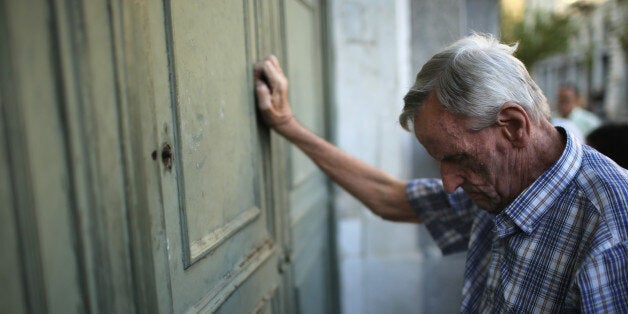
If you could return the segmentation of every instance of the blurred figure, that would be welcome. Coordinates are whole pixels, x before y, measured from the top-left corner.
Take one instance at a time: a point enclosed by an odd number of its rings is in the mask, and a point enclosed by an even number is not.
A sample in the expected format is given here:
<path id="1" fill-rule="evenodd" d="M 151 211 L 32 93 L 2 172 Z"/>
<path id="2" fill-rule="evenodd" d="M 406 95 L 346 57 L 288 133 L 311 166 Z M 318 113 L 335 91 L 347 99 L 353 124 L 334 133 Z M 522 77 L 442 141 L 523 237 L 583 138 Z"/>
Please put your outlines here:
<path id="1" fill-rule="evenodd" d="M 622 167 L 628 169 L 628 123 L 614 123 L 601 126 L 590 133 L 586 138 L 586 143 L 610 158 Z"/>
<path id="2" fill-rule="evenodd" d="M 594 129 L 600 126 L 602 122 L 596 115 L 584 109 L 580 106 L 581 100 L 578 90 L 574 85 L 567 84 L 560 87 L 558 94 L 558 109 L 561 116 L 574 123 L 580 130 L 583 136 L 585 137 Z"/>

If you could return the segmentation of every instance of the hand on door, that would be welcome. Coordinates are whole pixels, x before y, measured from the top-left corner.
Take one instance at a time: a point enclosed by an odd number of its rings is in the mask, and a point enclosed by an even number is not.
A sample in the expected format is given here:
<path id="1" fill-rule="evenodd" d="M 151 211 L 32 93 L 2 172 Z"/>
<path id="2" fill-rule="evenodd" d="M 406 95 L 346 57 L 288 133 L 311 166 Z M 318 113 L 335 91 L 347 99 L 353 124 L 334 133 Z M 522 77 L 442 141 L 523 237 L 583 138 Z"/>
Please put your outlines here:
<path id="1" fill-rule="evenodd" d="M 294 120 L 288 100 L 288 82 L 281 68 L 277 59 L 273 54 L 255 64 L 254 73 L 255 87 L 257 99 L 257 105 L 261 113 L 265 123 L 280 133 L 282 133 L 283 128 L 290 122 Z"/>
<path id="2" fill-rule="evenodd" d="M 254 75 L 258 107 L 265 123 L 303 151 L 319 168 L 335 182 L 357 198 L 377 215 L 392 221 L 419 222 L 419 219 L 407 199 L 405 189 L 407 183 L 350 155 L 304 127 L 292 115 L 287 97 L 288 83 L 280 67 L 276 57 L 271 55 L 255 65 Z"/>

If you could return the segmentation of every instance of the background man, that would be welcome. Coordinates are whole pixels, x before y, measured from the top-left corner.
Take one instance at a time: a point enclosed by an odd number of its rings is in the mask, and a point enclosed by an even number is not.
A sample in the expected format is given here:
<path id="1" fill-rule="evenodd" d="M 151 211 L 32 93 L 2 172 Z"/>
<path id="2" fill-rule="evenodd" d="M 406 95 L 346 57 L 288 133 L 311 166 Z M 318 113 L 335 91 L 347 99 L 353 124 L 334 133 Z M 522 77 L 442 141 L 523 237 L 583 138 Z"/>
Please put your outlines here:
<path id="1" fill-rule="evenodd" d="M 628 307 L 628 173 L 594 150 L 577 142 L 561 128 L 554 128 L 549 121 L 549 107 L 544 96 L 521 62 L 512 56 L 515 48 L 499 43 L 491 37 L 474 35 L 462 39 L 434 56 L 424 65 L 407 95 L 400 122 L 405 129 L 413 131 L 417 138 L 440 164 L 441 179 L 420 179 L 404 182 L 349 155 L 307 130 L 292 116 L 287 96 L 287 81 L 276 58 L 271 56 L 257 64 L 254 73 L 258 107 L 265 122 L 301 149 L 334 181 L 360 200 L 376 214 L 388 220 L 424 223 L 444 253 L 468 250 L 461 308 L 463 312 L 515 312 L 536 310 L 546 312 L 577 310 L 598 312 L 619 311 Z"/>
<path id="2" fill-rule="evenodd" d="M 580 106 L 581 98 L 576 87 L 572 85 L 564 85 L 559 88 L 558 95 L 558 109 L 561 116 L 576 125 L 580 130 L 583 136 L 585 137 L 593 130 L 601 125 L 601 119 L 594 114 L 584 109 Z"/>

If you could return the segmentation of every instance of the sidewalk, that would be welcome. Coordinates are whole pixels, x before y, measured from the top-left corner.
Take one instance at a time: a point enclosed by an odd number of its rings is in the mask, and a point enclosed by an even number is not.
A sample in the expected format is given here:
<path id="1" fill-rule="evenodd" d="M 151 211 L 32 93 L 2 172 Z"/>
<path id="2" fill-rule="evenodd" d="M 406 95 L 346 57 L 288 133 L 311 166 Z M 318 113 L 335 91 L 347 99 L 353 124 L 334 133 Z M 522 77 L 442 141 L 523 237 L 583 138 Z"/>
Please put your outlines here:
<path id="1" fill-rule="evenodd" d="M 366 256 L 360 252 L 363 246 L 360 221 L 355 218 L 338 221 L 339 252 L 341 277 L 340 281 L 342 310 L 344 314 L 417 313 L 458 313 L 461 299 L 461 288 L 465 257 L 464 253 L 443 257 L 433 244 L 427 241 L 428 234 L 424 229 L 407 236 L 419 236 L 423 238 L 420 242 L 422 248 L 412 252 L 402 252 L 380 256 Z"/>

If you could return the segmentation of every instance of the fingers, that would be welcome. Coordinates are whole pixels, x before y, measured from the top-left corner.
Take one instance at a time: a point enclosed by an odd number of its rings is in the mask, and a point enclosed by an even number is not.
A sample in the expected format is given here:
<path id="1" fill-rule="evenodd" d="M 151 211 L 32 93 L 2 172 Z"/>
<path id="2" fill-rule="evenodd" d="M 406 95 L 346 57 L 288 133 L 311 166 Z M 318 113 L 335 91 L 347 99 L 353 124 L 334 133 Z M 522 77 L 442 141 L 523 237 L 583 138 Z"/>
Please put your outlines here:
<path id="1" fill-rule="evenodd" d="M 283 92 L 285 85 L 285 78 L 281 72 L 281 70 L 273 66 L 269 66 L 266 70 L 267 79 L 268 79 L 272 91 L 276 91 Z"/>
<path id="2" fill-rule="evenodd" d="M 258 107 L 262 110 L 267 110 L 271 108 L 271 100 L 270 91 L 267 85 L 264 81 L 260 79 L 256 79 L 255 82 L 255 86 L 258 104 Z"/>
<path id="3" fill-rule="evenodd" d="M 278 60 L 275 56 L 271 55 L 255 64 L 254 69 L 254 76 L 256 93 L 258 100 L 258 107 L 262 110 L 272 109 L 272 95 L 277 92 L 280 86 L 283 75 L 279 66 Z"/>
<path id="4" fill-rule="evenodd" d="M 254 78 L 256 81 L 259 80 L 266 81 L 267 76 L 265 73 L 264 65 L 264 61 L 260 61 L 254 65 Z"/>
<path id="5" fill-rule="evenodd" d="M 282 70 L 277 59 L 274 55 L 270 55 L 263 60 L 257 63 L 254 68 L 254 74 L 256 79 L 260 79 L 267 82 L 270 86 L 271 91 L 284 90 L 287 82 Z"/>
<path id="6" fill-rule="evenodd" d="M 276 56 L 271 54 L 267 57 L 275 67 L 275 68 L 279 73 L 283 74 L 283 72 L 278 60 Z"/>
<path id="7" fill-rule="evenodd" d="M 287 97 L 288 83 L 287 79 L 283 73 L 276 56 L 271 55 L 255 64 L 254 69 L 254 76 L 255 92 L 257 100 L 257 106 L 265 123 L 274 128 L 287 123 L 292 120 L 292 115 Z"/>
<path id="8" fill-rule="evenodd" d="M 270 55 L 255 64 L 254 69 L 256 75 L 263 75 L 271 69 L 273 69 L 278 73 L 283 73 L 277 59 L 274 55 Z"/>

